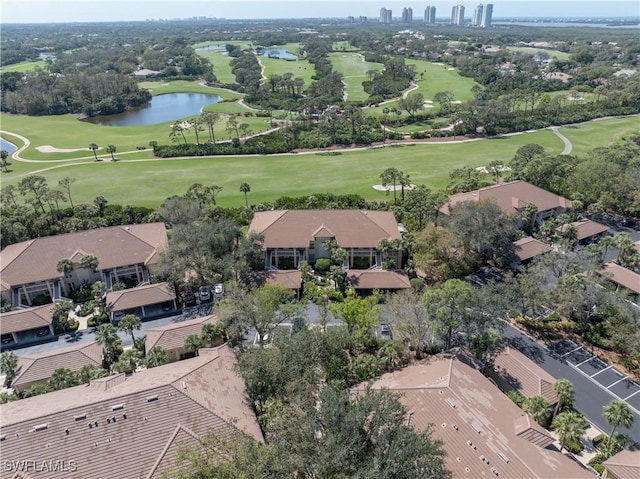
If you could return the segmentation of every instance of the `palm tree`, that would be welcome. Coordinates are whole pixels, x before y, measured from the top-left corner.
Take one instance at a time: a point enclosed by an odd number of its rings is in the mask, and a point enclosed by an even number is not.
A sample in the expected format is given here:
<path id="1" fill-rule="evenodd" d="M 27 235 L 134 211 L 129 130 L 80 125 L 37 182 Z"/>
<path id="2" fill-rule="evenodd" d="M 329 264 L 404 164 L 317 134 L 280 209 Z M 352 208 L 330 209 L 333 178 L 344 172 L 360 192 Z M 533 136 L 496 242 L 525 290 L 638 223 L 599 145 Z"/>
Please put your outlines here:
<path id="1" fill-rule="evenodd" d="M 378 357 L 379 361 L 384 369 L 390 371 L 396 368 L 400 365 L 401 359 L 401 349 L 398 343 L 391 341 L 387 341 L 378 351 Z"/>
<path id="2" fill-rule="evenodd" d="M 561 452 L 567 443 L 580 443 L 580 440 L 587 426 L 587 422 L 582 415 L 573 411 L 568 412 L 561 412 L 554 420 L 552 426 L 558 437 L 561 447 Z"/>
<path id="3" fill-rule="evenodd" d="M 4 150 L 1 150 L 0 153 L 1 165 L 5 172 L 9 171 L 8 170 L 7 168 L 8 162 L 7 164 L 7 159 L 9 155 L 8 151 Z"/>
<path id="4" fill-rule="evenodd" d="M 248 205 L 247 193 L 250 192 L 250 186 L 248 183 L 244 182 L 240 184 L 240 192 L 244 193 L 245 197 L 246 208 Z"/>
<path id="5" fill-rule="evenodd" d="M 80 368 L 79 373 L 78 371 L 80 383 L 84 384 L 88 383 L 92 380 L 97 379 L 104 377 L 108 375 L 108 371 L 104 369 L 93 364 L 86 364 Z"/>
<path id="6" fill-rule="evenodd" d="M 153 140 L 149 142 L 149 146 L 151 146 L 154 153 L 155 153 L 156 149 L 157 145 L 158 147 L 158 142 L 154 140 Z"/>
<path id="7" fill-rule="evenodd" d="M 80 379 L 78 373 L 72 371 L 66 368 L 57 368 L 52 374 L 48 381 L 48 385 L 55 390 L 59 390 L 78 385 L 80 383 Z"/>
<path id="8" fill-rule="evenodd" d="M 52 387 L 46 383 L 36 383 L 31 386 L 25 390 L 21 393 L 21 397 L 24 398 L 32 397 L 47 393 L 53 391 Z"/>
<path id="9" fill-rule="evenodd" d="M 106 149 L 107 152 L 111 154 L 112 161 L 116 161 L 114 157 L 114 153 L 116 152 L 116 146 L 112 144 L 109 144 Z"/>
<path id="10" fill-rule="evenodd" d="M 197 335 L 189 335 L 185 338 L 183 348 L 188 352 L 194 352 L 197 357 L 199 354 L 199 350 L 202 346 L 201 338 Z"/>
<path id="11" fill-rule="evenodd" d="M 626 266 L 625 259 L 629 256 L 634 252 L 634 243 L 630 236 L 626 233 L 617 233 L 614 237 L 614 243 L 618 251 L 618 256 L 615 261 L 622 266 Z"/>
<path id="12" fill-rule="evenodd" d="M 542 396 L 537 395 L 528 398 L 524 401 L 522 406 L 523 410 L 529 414 L 535 421 L 542 425 L 547 422 L 551 413 L 550 407 L 548 401 Z"/>
<path id="13" fill-rule="evenodd" d="M 564 408 L 572 405 L 574 398 L 574 391 L 573 384 L 568 380 L 564 378 L 560 378 L 553 386 L 553 389 L 556 394 L 558 398 L 558 402 L 557 402 L 553 412 L 552 419 L 554 419 L 559 411 Z"/>
<path id="14" fill-rule="evenodd" d="M 601 251 L 601 260 L 603 263 L 606 259 L 606 256 L 610 248 L 616 247 L 616 242 L 613 236 L 607 235 L 598 241 L 598 246 Z"/>
<path id="15" fill-rule="evenodd" d="M 118 325 L 118 330 L 122 331 L 128 334 L 132 337 L 132 342 L 135 347 L 136 341 L 134 331 L 141 329 L 141 322 L 140 318 L 132 314 L 128 314 L 123 317 Z"/>
<path id="16" fill-rule="evenodd" d="M 203 325 L 201 334 L 200 336 L 203 342 L 208 342 L 210 347 L 213 347 L 214 343 L 218 340 L 223 338 L 223 329 L 219 323 L 208 323 Z"/>
<path id="17" fill-rule="evenodd" d="M 117 329 L 112 324 L 108 323 L 109 324 L 103 324 L 99 326 L 95 336 L 95 341 L 103 347 L 103 352 L 104 362 L 108 370 L 115 361 L 118 349 L 120 345 L 121 341 L 117 334 Z"/>
<path id="18" fill-rule="evenodd" d="M 3 352 L 0 356 L 0 372 L 5 373 L 6 381 L 9 383 L 15 378 L 16 374 L 16 370 L 18 362 L 18 358 L 14 353 L 9 351 L 10 352 Z"/>
<path id="19" fill-rule="evenodd" d="M 89 150 L 90 148 L 93 152 L 95 159 L 95 161 L 99 161 L 97 155 L 96 151 L 99 149 L 98 145 L 94 143 L 91 143 L 89 146 Z"/>
<path id="20" fill-rule="evenodd" d="M 144 363 L 147 368 L 151 368 L 163 365 L 168 362 L 168 355 L 165 349 L 159 346 L 155 346 L 147 352 Z"/>
<path id="21" fill-rule="evenodd" d="M 627 403 L 622 401 L 613 401 L 603 407 L 603 415 L 607 422 L 613 426 L 607 442 L 607 446 L 610 443 L 616 429 L 621 426 L 626 428 L 630 428 L 634 421 L 634 417 Z"/>
<path id="22" fill-rule="evenodd" d="M 80 259 L 79 264 L 81 268 L 88 269 L 95 272 L 98 268 L 99 262 L 98 258 L 92 254 L 86 254 Z"/>
<path id="23" fill-rule="evenodd" d="M 138 350 L 134 349 L 128 349 L 121 354 L 117 361 L 113 366 L 114 370 L 120 373 L 124 373 L 129 374 L 135 372 L 141 361 L 141 354 Z"/>
<path id="24" fill-rule="evenodd" d="M 66 258 L 63 258 L 57 262 L 56 269 L 58 272 L 66 276 L 66 275 L 70 274 L 73 270 L 73 263 L 70 259 Z"/>

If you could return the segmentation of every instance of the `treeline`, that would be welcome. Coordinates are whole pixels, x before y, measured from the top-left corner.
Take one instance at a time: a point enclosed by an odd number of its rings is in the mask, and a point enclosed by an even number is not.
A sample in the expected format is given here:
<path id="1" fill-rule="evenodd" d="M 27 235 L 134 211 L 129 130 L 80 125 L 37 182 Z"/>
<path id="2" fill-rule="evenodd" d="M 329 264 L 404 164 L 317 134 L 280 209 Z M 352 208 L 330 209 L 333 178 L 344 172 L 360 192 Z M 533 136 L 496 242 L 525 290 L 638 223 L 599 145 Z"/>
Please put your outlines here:
<path id="1" fill-rule="evenodd" d="M 81 113 L 87 116 L 103 115 L 123 112 L 128 108 L 147 104 L 151 99 L 150 91 L 139 88 L 137 82 L 129 76 L 113 72 L 89 74 L 83 72 L 61 73 L 52 73 L 45 69 L 37 68 L 27 73 L 5 73 L 1 75 L 2 96 L 0 105 L 3 112 L 37 116 L 42 115 L 58 115 L 70 113 Z"/>

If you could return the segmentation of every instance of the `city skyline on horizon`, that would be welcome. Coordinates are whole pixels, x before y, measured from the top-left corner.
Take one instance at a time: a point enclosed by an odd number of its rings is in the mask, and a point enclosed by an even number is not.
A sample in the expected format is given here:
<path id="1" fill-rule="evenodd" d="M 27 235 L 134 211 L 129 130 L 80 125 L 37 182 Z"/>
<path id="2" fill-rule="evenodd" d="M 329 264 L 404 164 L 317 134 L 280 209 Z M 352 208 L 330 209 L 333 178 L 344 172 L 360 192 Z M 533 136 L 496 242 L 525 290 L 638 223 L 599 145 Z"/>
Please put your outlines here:
<path id="1" fill-rule="evenodd" d="M 119 0 L 1 0 L 0 23 L 44 23 L 101 22 L 186 19 L 196 17 L 217 18 L 233 20 L 316 18 L 341 18 L 365 16 L 374 21 L 383 7 L 393 11 L 393 18 L 400 18 L 403 8 L 413 8 L 414 21 L 420 21 L 427 5 L 436 7 L 436 17 L 440 19 L 450 17 L 454 5 L 462 5 L 470 12 L 480 4 L 493 4 L 493 20 L 503 18 L 618 18 L 623 17 L 640 18 L 640 8 L 636 1 L 616 1 L 608 2 L 576 0 L 551 1 L 545 0 L 534 1 L 520 0 L 498 1 L 422 1 L 384 0 L 380 1 L 362 0 L 353 0 L 346 2 L 308 0 L 303 3 L 286 0 L 252 0 L 222 1 L 190 0 L 183 2 L 160 0 L 134 0 L 130 2 Z"/>

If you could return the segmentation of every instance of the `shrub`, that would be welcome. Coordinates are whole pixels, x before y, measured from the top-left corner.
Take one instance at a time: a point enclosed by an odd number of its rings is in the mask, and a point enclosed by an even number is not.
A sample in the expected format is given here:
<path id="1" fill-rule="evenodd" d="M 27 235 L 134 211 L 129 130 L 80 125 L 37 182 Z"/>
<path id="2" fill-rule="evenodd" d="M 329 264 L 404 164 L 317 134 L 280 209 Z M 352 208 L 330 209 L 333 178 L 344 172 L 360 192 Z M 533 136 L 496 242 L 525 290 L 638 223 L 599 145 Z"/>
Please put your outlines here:
<path id="1" fill-rule="evenodd" d="M 602 464 L 596 463 L 598 464 L 594 464 L 591 466 L 598 474 L 603 475 L 605 470 L 605 468 Z"/>
<path id="2" fill-rule="evenodd" d="M 511 390 L 506 393 L 509 398 L 516 404 L 521 408 L 523 403 L 526 398 L 516 390 Z"/>
<path id="3" fill-rule="evenodd" d="M 412 278 L 410 281 L 411 289 L 418 292 L 423 290 L 424 286 L 424 281 L 419 278 Z"/>
<path id="4" fill-rule="evenodd" d="M 328 272 L 332 264 L 332 261 L 328 258 L 320 258 L 316 261 L 315 265 L 315 269 L 317 272 L 324 273 Z"/>
<path id="5" fill-rule="evenodd" d="M 67 323 L 67 331 L 73 332 L 78 330 L 79 326 L 79 321 L 70 319 Z"/>
<path id="6" fill-rule="evenodd" d="M 565 448 L 566 449 L 573 454 L 579 454 L 583 449 L 583 445 L 579 442 L 568 441 L 564 446 Z"/>
<path id="7" fill-rule="evenodd" d="M 587 463 L 592 466 L 596 464 L 602 464 L 607 458 L 604 454 L 600 453 L 598 453 Z M 594 440 L 595 442 L 595 437 Z"/>

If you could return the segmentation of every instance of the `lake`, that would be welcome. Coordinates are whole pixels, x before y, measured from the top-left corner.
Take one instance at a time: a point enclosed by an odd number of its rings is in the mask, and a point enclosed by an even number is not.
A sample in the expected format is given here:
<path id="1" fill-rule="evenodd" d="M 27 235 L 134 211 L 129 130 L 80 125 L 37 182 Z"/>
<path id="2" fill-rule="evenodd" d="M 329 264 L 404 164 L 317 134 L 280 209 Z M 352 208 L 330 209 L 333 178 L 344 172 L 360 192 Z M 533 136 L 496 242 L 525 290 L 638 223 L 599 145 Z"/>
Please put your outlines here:
<path id="1" fill-rule="evenodd" d="M 220 102 L 222 100 L 221 96 L 196 93 L 173 93 L 155 96 L 147 106 L 132 109 L 120 114 L 110 115 L 88 118 L 84 120 L 95 124 L 109 126 L 139 126 L 156 124 L 171 121 L 175 121 L 186 117 L 198 115 L 201 113 L 204 106 Z"/>
<path id="2" fill-rule="evenodd" d="M 10 154 L 14 152 L 17 148 L 16 145 L 13 144 L 0 137 L 0 150 L 4 150 L 6 151 Z"/>
<path id="3" fill-rule="evenodd" d="M 297 60 L 298 58 L 297 56 L 292 54 L 288 52 L 284 49 L 269 48 L 262 51 L 262 56 L 263 56 L 288 60 Z"/>

